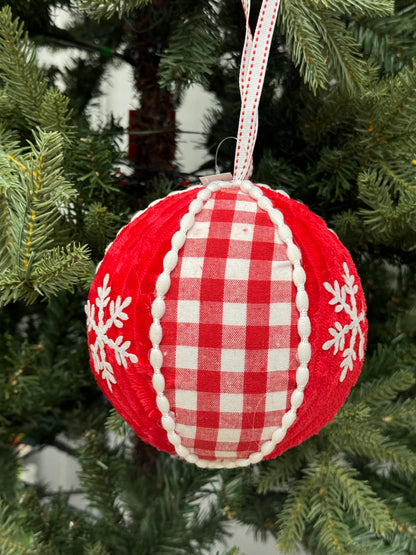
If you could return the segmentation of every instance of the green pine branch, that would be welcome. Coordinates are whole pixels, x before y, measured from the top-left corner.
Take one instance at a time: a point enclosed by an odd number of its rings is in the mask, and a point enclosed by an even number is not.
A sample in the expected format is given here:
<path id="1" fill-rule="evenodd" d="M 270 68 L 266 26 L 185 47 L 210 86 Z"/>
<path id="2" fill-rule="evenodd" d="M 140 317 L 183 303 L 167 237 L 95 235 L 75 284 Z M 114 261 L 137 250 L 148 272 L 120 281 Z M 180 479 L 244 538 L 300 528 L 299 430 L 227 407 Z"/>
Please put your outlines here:
<path id="1" fill-rule="evenodd" d="M 314 536 L 311 543 L 315 548 L 318 553 L 324 553 L 327 555 L 363 555 L 362 547 L 357 544 L 352 538 L 351 531 L 348 525 L 342 521 L 339 514 L 334 514 L 328 506 L 328 492 L 324 491 L 325 498 L 319 499 L 320 503 L 315 501 L 315 505 L 319 511 L 319 516 L 314 523 Z"/>
<path id="2" fill-rule="evenodd" d="M 87 214 L 84 219 L 84 236 L 93 253 L 97 253 L 99 255 L 104 252 L 105 248 L 111 241 L 115 237 L 117 232 L 120 227 L 120 218 L 118 218 L 105 206 L 98 202 L 93 202 L 88 208 Z"/>
<path id="3" fill-rule="evenodd" d="M 11 8 L 6 6 L 0 10 L 0 75 L 13 91 L 13 100 L 26 120 L 30 125 L 38 125 L 40 118 L 40 107 L 47 89 L 47 82 L 36 62 L 36 50 L 29 38 L 22 25 L 17 19 L 13 20 Z"/>
<path id="4" fill-rule="evenodd" d="M 4 422 L 0 418 L 0 466 L 1 472 L 0 476 L 2 485 L 0 499 L 0 536 L 3 534 L 7 536 L 4 530 L 1 530 L 1 519 L 4 514 L 2 511 L 2 503 L 6 504 L 15 499 L 20 487 L 20 481 L 19 477 L 21 470 L 21 463 L 16 449 L 12 444 L 12 438 L 3 432 L 8 423 Z M 9 404 L 7 398 L 2 398 L 2 406 Z"/>
<path id="5" fill-rule="evenodd" d="M 61 247 L 56 247 L 52 249 L 44 251 L 37 259 L 30 278 L 33 284 L 33 288 L 39 293 L 48 297 L 55 295 L 63 289 L 71 290 L 79 281 L 82 276 L 89 269 L 89 249 L 85 246 L 83 246 L 72 243 Z"/>
<path id="6" fill-rule="evenodd" d="M 412 423 L 416 422 L 416 399 L 407 398 L 409 399 L 402 400 L 386 405 L 386 413 L 382 419 L 386 426 L 388 434 L 394 436 L 394 431 L 398 432 L 400 428 L 407 432 L 412 427 Z"/>
<path id="7" fill-rule="evenodd" d="M 361 56 L 357 42 L 347 29 L 344 21 L 340 17 L 346 10 L 345 4 L 341 2 L 317 2 L 300 3 L 289 0 L 284 0 L 281 7 L 280 16 L 281 29 L 286 38 L 286 43 L 293 60 L 305 82 L 315 92 L 319 89 L 327 89 L 329 80 L 336 76 L 340 86 L 350 94 L 361 88 L 368 78 L 368 71 L 367 66 Z M 375 9 L 375 3 L 362 3 L 355 7 L 359 11 L 364 9 L 368 12 L 391 13 L 391 2 L 387 2 Z"/>
<path id="8" fill-rule="evenodd" d="M 357 519 L 363 523 L 367 529 L 371 530 L 377 521 L 377 532 L 387 541 L 393 532 L 393 526 L 385 504 L 375 496 L 371 489 L 363 481 L 354 479 L 356 473 L 348 465 L 337 457 L 328 460 L 327 456 L 323 454 L 315 469 L 315 487 L 311 495 L 310 502 L 311 509 L 308 515 L 308 520 L 313 526 L 316 545 L 318 552 L 331 554 L 335 553 L 356 554 L 362 553 L 362 548 L 352 536 L 350 518 Z M 371 510 L 363 509 L 367 501 Z"/>
<path id="9" fill-rule="evenodd" d="M 413 536 L 408 534 L 406 519 L 402 518 L 403 524 L 397 525 L 398 515 L 393 518 L 397 497 L 384 493 L 380 494 L 371 481 L 365 481 L 367 464 L 373 473 L 385 474 L 394 482 L 395 476 L 410 479 L 416 473 L 416 456 L 410 444 L 396 438 L 399 428 L 412 435 L 415 425 L 416 404 L 412 398 L 403 399 L 399 396 L 407 394 L 415 384 L 414 373 L 404 367 L 390 375 L 363 382 L 354 389 L 351 396 L 332 421 L 319 434 L 262 467 L 257 479 L 258 491 L 261 495 L 286 491 L 286 499 L 277 517 L 277 539 L 279 548 L 289 554 L 301 542 L 305 541 L 315 552 L 328 554 L 337 553 L 361 555 L 367 549 L 374 549 L 374 553 L 394 553 L 393 546 L 413 541 Z M 379 348 L 368 363 L 378 367 L 379 372 L 397 358 L 397 354 Z"/>
<path id="10" fill-rule="evenodd" d="M 351 425 L 347 428 L 335 425 L 324 432 L 321 437 L 327 439 L 331 446 L 331 450 L 344 452 L 351 455 L 355 455 L 373 462 L 381 468 L 389 465 L 390 471 L 405 475 L 413 475 L 416 471 L 416 454 L 404 444 L 398 441 L 394 441 L 385 435 L 382 418 L 380 418 L 379 426 L 372 425 L 369 421 L 365 422 L 363 426 L 353 426 Z"/>
<path id="11" fill-rule="evenodd" d="M 416 378 L 412 369 L 399 369 L 390 375 L 385 375 L 382 377 L 362 382 L 358 388 L 353 389 L 349 398 L 350 403 L 347 404 L 343 410 L 347 413 L 356 410 L 357 405 L 365 407 L 368 411 L 373 407 L 382 406 L 391 401 L 395 400 L 400 392 L 409 391 L 416 382 Z M 383 370 L 383 356 L 387 348 L 383 349 L 380 347 L 376 354 L 369 360 L 374 359 L 372 364 L 376 364 L 379 373 Z M 389 348 L 390 353 L 387 353 L 387 363 L 393 358 L 393 365 L 395 362 L 394 357 L 388 356 L 393 349 Z M 397 351 L 392 351 L 397 355 Z M 345 413 L 342 412 L 340 418 Z"/>
<path id="12" fill-rule="evenodd" d="M 323 18 L 323 24 L 319 26 L 320 39 L 325 46 L 325 56 L 328 61 L 328 66 L 330 71 L 329 76 L 335 75 L 339 82 L 339 86 L 349 94 L 353 94 L 363 87 L 368 78 L 368 68 L 360 53 L 358 45 L 353 37 L 345 26 L 345 24 L 339 17 L 328 15 Z"/>
<path id="13" fill-rule="evenodd" d="M 320 17 L 317 13 L 310 9 L 302 2 L 294 2 L 291 0 L 284 0 L 281 4 L 279 15 L 281 31 L 286 37 L 286 43 L 295 64 L 299 69 L 299 73 L 314 92 L 319 88 L 326 89 L 329 75 L 324 49 L 318 29 L 321 25 Z"/>
<path id="14" fill-rule="evenodd" d="M 324 454 L 319 461 L 313 460 L 302 470 L 303 477 L 292 483 L 284 506 L 277 519 L 278 533 L 277 546 L 286 553 L 292 552 L 302 540 L 307 530 L 313 530 L 314 539 L 310 543 L 317 543 L 318 553 L 340 553 L 351 555 L 364 553 L 356 537 L 352 538 L 350 518 L 360 523 L 363 527 L 386 539 L 392 535 L 394 527 L 385 504 L 377 498 L 371 487 L 360 479 L 358 472 L 339 459 L 329 459 Z"/>
<path id="15" fill-rule="evenodd" d="M 351 175 L 354 175 L 358 170 L 358 162 L 355 155 L 348 146 L 343 149 L 338 147 L 334 148 L 323 147 L 320 154 L 320 157 L 316 164 L 314 169 L 315 179 L 321 181 L 320 194 L 329 196 L 333 202 L 338 202 L 347 196 L 354 185 L 351 181 Z M 321 178 L 325 175 L 325 179 Z"/>
<path id="16" fill-rule="evenodd" d="M 275 459 L 268 461 L 267 465 L 262 465 L 256 482 L 258 494 L 265 494 L 289 483 L 298 476 L 298 474 L 305 464 L 315 456 L 316 449 L 312 442 L 308 442 L 303 445 L 296 447 L 285 452 Z"/>
<path id="17" fill-rule="evenodd" d="M 26 533 L 10 513 L 0 499 L 0 551 L 2 555 L 36 555 L 35 547 L 32 535 Z"/>
<path id="18" fill-rule="evenodd" d="M 120 197 L 120 189 L 118 185 L 118 180 L 116 176 L 116 164 L 120 161 L 121 155 L 113 137 L 110 135 L 111 129 L 102 129 L 101 132 L 96 132 L 90 131 L 79 139 L 75 144 L 71 145 L 71 158 L 66 161 L 66 173 L 71 181 L 75 183 L 80 194 L 85 199 L 89 201 L 93 199 L 102 202 L 106 196 L 111 193 L 117 193 Z"/>
<path id="19" fill-rule="evenodd" d="M 126 439 L 131 432 L 131 428 L 126 422 L 117 412 L 113 407 L 110 411 L 105 423 L 105 427 L 107 431 L 113 434 L 117 437 Z"/>
<path id="20" fill-rule="evenodd" d="M 328 467 L 327 481 L 341 496 L 346 510 L 351 512 L 358 524 L 372 531 L 378 536 L 387 538 L 393 533 L 393 525 L 389 516 L 387 507 L 376 495 L 370 486 L 360 478 L 358 471 L 339 461 L 333 461 Z"/>
<path id="21" fill-rule="evenodd" d="M 409 444 L 396 440 L 397 427 L 390 425 L 396 413 L 400 418 L 400 426 L 406 428 L 411 432 L 416 424 L 415 415 L 415 404 L 413 400 L 404 403 L 399 395 L 410 391 L 415 383 L 414 373 L 410 370 L 401 369 L 391 375 L 365 382 L 356 387 L 348 401 L 339 411 L 333 421 L 324 428 L 319 436 L 327 443 L 334 452 L 341 452 L 365 458 L 377 466 L 384 467 L 389 466 L 390 472 L 405 475 L 413 475 L 416 471 L 416 455 Z M 380 350 L 378 354 L 380 360 Z"/>
<path id="22" fill-rule="evenodd" d="M 66 247 L 63 232 L 68 225 L 71 206 L 75 197 L 75 190 L 64 177 L 64 149 L 70 148 L 73 131 L 71 126 L 68 99 L 57 90 L 48 87 L 45 77 L 36 64 L 36 50 L 19 21 L 13 19 L 10 8 L 6 6 L 0 12 L 0 73 L 4 86 L 2 92 L 3 104 L 17 117 L 4 119 L 0 128 L 1 141 L 0 156 L 0 256 L 0 295 L 2 304 L 21 299 L 32 303 L 40 296 L 50 296 L 66 286 L 72 287 L 85 273 L 88 262 L 88 253 L 86 249 L 68 241 Z"/>
<path id="23" fill-rule="evenodd" d="M 58 89 L 48 88 L 43 98 L 40 110 L 39 124 L 42 129 L 46 131 L 59 131 L 68 142 L 72 134 L 72 128 L 70 124 L 71 112 L 69 108 L 69 99 L 61 93 Z"/>
<path id="24" fill-rule="evenodd" d="M 320 9 L 329 9 L 346 15 L 355 14 L 365 15 L 371 18 L 386 16 L 392 15 L 394 10 L 394 0 L 347 0 L 343 1 L 337 0 L 307 0 L 306 3 Z"/>
<path id="25" fill-rule="evenodd" d="M 148 4 L 152 0 L 76 0 L 76 1 L 80 8 L 84 9 L 88 14 L 98 19 L 105 18 L 109 19 L 115 16 L 121 17 L 126 14 L 137 8 L 140 8 Z"/>
<path id="26" fill-rule="evenodd" d="M 192 11 L 188 11 L 186 19 L 176 18 L 169 46 L 162 55 L 159 67 L 160 87 L 165 88 L 170 88 L 174 85 L 176 94 L 180 96 L 184 89 L 193 84 L 200 84 L 207 89 L 209 82 L 208 77 L 213 74 L 214 69 L 218 62 L 218 52 L 220 44 L 220 35 L 218 31 L 219 24 L 217 19 L 216 2 L 196 2 Z"/>
<path id="27" fill-rule="evenodd" d="M 0 398 L 4 399 L 7 405 L 2 415 L 0 427 L 0 441 L 11 442 L 15 439 L 13 426 L 25 415 L 26 411 L 34 409 L 38 396 L 42 393 L 41 389 L 42 387 L 38 376 L 33 373 L 33 369 L 39 349 L 28 344 L 24 343 L 18 347 L 12 345 L 10 337 L 3 336 L 3 341 L 5 345 L 6 349 L 5 355 L 1 358 L 2 376 L 0 387 Z"/>
<path id="28" fill-rule="evenodd" d="M 38 66 L 36 49 L 18 19 L 13 19 L 12 11 L 8 5 L 0 10 L 0 77 L 4 82 L 4 87 L 0 94 L 4 100 L 0 102 L 6 109 L 0 117 L 5 118 L 8 112 L 15 113 L 14 127 L 26 133 L 28 128 L 42 127 L 45 131 L 59 131 L 69 138 L 71 131 L 69 121 L 71 116 L 68 106 L 68 99 L 57 89 L 48 87 L 47 81 L 44 74 Z"/>
<path id="29" fill-rule="evenodd" d="M 101 542 L 97 541 L 99 542 L 94 543 L 94 545 L 86 547 L 83 555 L 110 555 L 110 554 L 104 547 Z"/>
<path id="30" fill-rule="evenodd" d="M 220 554 L 218 551 L 216 555 L 245 555 L 237 546 L 235 546 L 225 552 L 223 552 Z"/>
<path id="31" fill-rule="evenodd" d="M 90 506 L 100 511 L 101 516 L 106 518 L 108 527 L 114 530 L 122 523 L 123 519 L 121 508 L 117 502 L 117 497 L 119 489 L 118 482 L 120 473 L 124 472 L 122 462 L 111 456 L 111 452 L 106 449 L 104 437 L 100 434 L 91 431 L 86 433 L 85 443 L 81 449 L 79 460 L 81 465 L 80 480 L 81 485 L 89 500 Z"/>
<path id="32" fill-rule="evenodd" d="M 56 228 L 64 221 L 63 213 L 67 212 L 74 195 L 75 191 L 62 175 L 63 154 L 61 134 L 55 132 L 45 132 L 38 129 L 34 143 L 29 143 L 29 151 L 18 153 L 0 152 L 0 193 L 3 206 L 3 217 L 2 249 L 7 255 L 0 260 L 1 275 L 0 280 L 0 293 L 3 304 L 21 298 L 31 303 L 40 295 L 49 296 L 59 290 L 73 285 L 86 269 L 88 262 L 88 252 L 86 248 L 69 243 L 66 248 L 55 246 L 59 241 Z"/>
<path id="33" fill-rule="evenodd" d="M 371 18 L 367 17 L 357 18 L 351 21 L 349 27 L 363 51 L 365 56 L 373 58 L 386 73 L 395 73 L 403 68 L 405 64 L 411 63 L 416 54 L 416 45 L 414 39 L 414 30 L 416 22 L 416 3 L 397 1 L 395 13 L 382 17 Z"/>
<path id="34" fill-rule="evenodd" d="M 317 474 L 317 467 L 309 463 L 302 471 L 303 476 L 294 483 L 293 483 L 283 507 L 277 518 L 277 527 L 279 531 L 277 537 L 277 547 L 284 552 L 289 553 L 295 549 L 302 540 L 306 529 L 306 520 L 311 508 L 310 504 L 312 492 L 316 486 Z"/>
<path id="35" fill-rule="evenodd" d="M 13 235 L 12 237 L 11 216 L 9 212 L 9 205 L 6 199 L 6 195 L 3 193 L 10 185 L 18 191 L 18 183 L 14 169 L 4 152 L 0 154 L 0 263 L 4 270 L 11 265 L 13 259 L 11 254 Z M 2 134 L 6 140 L 2 143 L 6 148 L 10 155 L 14 158 L 20 154 L 20 151 L 17 147 L 17 143 L 10 141 Z M 19 202 L 23 202 L 23 198 L 18 198 Z"/>
<path id="36" fill-rule="evenodd" d="M 225 515 L 218 507 L 215 484 L 211 482 L 214 476 L 210 471 L 202 471 L 184 462 L 161 454 L 153 459 L 153 463 L 140 466 L 140 461 L 131 460 L 128 456 L 130 451 L 125 444 L 115 448 L 109 448 L 103 435 L 91 432 L 86 435 L 85 445 L 81 448 L 81 482 L 91 504 L 97 511 L 96 534 L 105 533 L 105 548 L 111 552 L 130 553 L 169 553 L 202 555 L 212 544 L 214 538 L 224 538 Z M 209 496 L 214 500 L 207 504 L 203 512 L 200 508 L 201 501 Z M 153 449 L 143 446 L 143 450 L 154 454 Z"/>
<path id="37" fill-rule="evenodd" d="M 372 85 L 362 98 L 359 115 L 362 146 L 368 159 L 372 158 L 389 159 L 404 148 L 415 148 L 415 135 L 416 125 L 414 117 L 416 110 L 416 100 L 413 93 L 416 83 L 416 65 L 405 68 L 392 78 L 387 77 L 379 80 Z M 410 162 L 412 151 L 407 154 Z"/>
<path id="38" fill-rule="evenodd" d="M 333 222 L 342 239 L 351 247 L 355 248 L 368 242 L 388 245 L 404 250 L 411 249 L 415 239 L 415 208 L 416 202 L 414 182 L 416 171 L 415 153 L 416 149 L 416 99 L 414 93 L 416 85 L 416 68 L 412 66 L 404 68 L 393 77 L 379 77 L 370 72 L 368 85 L 365 90 L 346 98 L 337 84 L 314 101 L 308 103 L 302 116 L 309 122 L 305 129 L 305 138 L 309 141 L 318 141 L 323 144 L 318 156 L 310 160 L 309 177 L 310 187 L 320 190 L 318 194 L 328 202 L 344 201 L 357 191 L 361 205 L 354 202 L 355 208 L 334 216 Z M 327 108 L 327 114 L 320 108 Z"/>
<path id="39" fill-rule="evenodd" d="M 358 178 L 359 198 L 369 207 L 360 209 L 360 213 L 367 228 L 371 232 L 374 242 L 379 243 L 396 245 L 399 239 L 402 248 L 412 248 L 416 237 L 416 191 L 411 182 L 403 179 L 398 179 L 394 173 L 389 170 L 387 176 L 375 170 L 368 170 L 359 174 Z M 383 169 L 387 169 L 387 165 L 383 162 L 379 162 Z"/>
<path id="40" fill-rule="evenodd" d="M 17 113 L 15 102 L 13 102 L 12 95 L 9 94 L 7 85 L 3 85 L 0 89 L 0 116 L 1 128 L 0 132 L 2 136 L 6 130 L 7 132 L 7 122 L 13 119 L 18 117 L 18 111 Z"/>

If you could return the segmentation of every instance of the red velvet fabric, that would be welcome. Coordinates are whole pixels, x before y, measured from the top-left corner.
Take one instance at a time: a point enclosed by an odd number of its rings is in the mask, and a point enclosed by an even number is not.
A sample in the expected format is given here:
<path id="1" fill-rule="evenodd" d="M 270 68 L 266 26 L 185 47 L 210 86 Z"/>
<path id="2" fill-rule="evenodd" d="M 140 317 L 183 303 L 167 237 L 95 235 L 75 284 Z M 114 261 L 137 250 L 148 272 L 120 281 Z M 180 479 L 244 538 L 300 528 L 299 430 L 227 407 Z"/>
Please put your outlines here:
<path id="1" fill-rule="evenodd" d="M 196 188 L 169 196 L 149 208 L 120 231 L 99 267 L 90 291 L 89 302 L 95 304 L 106 275 L 109 274 L 110 298 L 115 302 L 118 295 L 122 301 L 131 297 L 131 303 L 124 309 L 129 318 L 107 329 L 106 334 L 110 340 L 129 342 L 127 349 L 137 357 L 137 362 L 128 361 L 126 367 L 117 361 L 112 347 L 105 345 L 105 359 L 111 364 L 116 383 L 110 386 L 100 373 L 94 372 L 97 382 L 114 407 L 143 440 L 168 453 L 175 453 L 160 422 L 161 414 L 156 405 L 156 395 L 152 385 L 153 370 L 149 361 L 150 342 L 149 331 L 152 321 L 151 308 L 155 295 L 155 283 L 163 268 L 163 258 L 170 249 L 171 236 L 179 229 L 180 218 L 187 212 L 190 201 L 195 198 L 200 188 Z M 273 458 L 315 434 L 332 419 L 343 403 L 358 377 L 362 363 L 357 355 L 352 371 L 348 371 L 344 380 L 340 383 L 342 351 L 334 355 L 334 349 L 323 349 L 323 345 L 332 338 L 329 330 L 337 322 L 343 327 L 350 323 L 350 316 L 344 311 L 336 312 L 331 293 L 325 288 L 324 283 L 343 285 L 346 264 L 358 287 L 355 297 L 358 312 L 365 310 L 365 300 L 354 264 L 348 252 L 323 221 L 305 206 L 263 186 L 263 192 L 283 214 L 285 222 L 291 229 L 294 243 L 301 249 L 302 265 L 306 273 L 305 288 L 309 297 L 309 315 L 312 331 L 309 339 L 312 349 L 312 357 L 309 364 L 309 381 L 305 389 L 304 401 L 298 410 L 296 419 L 283 440 L 267 458 Z M 96 343 L 97 336 L 93 329 L 88 332 L 89 348 Z M 103 322 L 109 321 L 110 302 L 104 308 Z M 362 330 L 367 334 L 367 321 L 361 323 Z M 94 360 L 91 356 L 91 365 L 94 370 Z M 94 319 L 98 319 L 98 309 Z"/>

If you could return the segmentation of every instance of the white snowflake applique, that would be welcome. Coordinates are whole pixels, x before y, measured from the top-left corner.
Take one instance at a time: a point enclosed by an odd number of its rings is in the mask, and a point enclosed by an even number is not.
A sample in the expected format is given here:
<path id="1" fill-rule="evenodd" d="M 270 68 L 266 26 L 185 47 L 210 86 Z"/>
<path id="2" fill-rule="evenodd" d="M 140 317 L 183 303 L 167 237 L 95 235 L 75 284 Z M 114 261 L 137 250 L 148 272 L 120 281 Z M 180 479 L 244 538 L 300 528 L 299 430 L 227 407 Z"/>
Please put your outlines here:
<path id="1" fill-rule="evenodd" d="M 112 384 L 116 384 L 113 367 L 107 359 L 105 348 L 106 346 L 113 350 L 115 355 L 116 360 L 119 365 L 127 369 L 127 362 L 129 359 L 132 363 L 136 363 L 138 359 L 136 355 L 128 352 L 131 342 L 129 341 L 123 341 L 123 336 L 119 335 L 115 340 L 111 339 L 107 334 L 108 330 L 114 326 L 121 329 L 125 323 L 122 322 L 128 320 L 128 316 L 124 311 L 130 304 L 132 300 L 129 296 L 122 301 L 121 296 L 117 296 L 115 301 L 110 299 L 111 287 L 108 286 L 109 280 L 109 274 L 106 274 L 102 283 L 102 287 L 98 287 L 98 295 L 95 300 L 95 304 L 88 301 L 85 310 L 87 317 L 87 327 L 88 331 L 94 330 L 96 337 L 95 344 L 90 344 L 90 349 L 95 369 L 98 374 L 101 372 L 101 376 L 106 382 L 111 392 L 112 390 Z M 105 315 L 104 310 L 109 304 L 109 316 L 105 321 Z M 98 308 L 98 322 L 95 321 L 96 307 Z"/>
<path id="2" fill-rule="evenodd" d="M 344 380 L 348 371 L 353 369 L 353 364 L 357 356 L 356 347 L 357 335 L 359 339 L 358 354 L 360 360 L 364 359 L 364 352 L 365 336 L 361 324 L 365 318 L 365 314 L 364 310 L 358 314 L 355 296 L 358 290 L 358 286 L 354 282 L 354 276 L 349 274 L 349 269 L 345 261 L 343 265 L 345 274 L 343 276 L 345 283 L 341 288 L 336 279 L 333 286 L 327 282 L 324 283 L 324 288 L 334 296 L 328 303 L 335 306 L 335 313 L 343 311 L 350 316 L 350 323 L 343 326 L 337 320 L 334 324 L 335 328 L 329 328 L 329 333 L 333 337 L 322 346 L 323 350 L 328 350 L 333 346 L 335 355 L 339 352 L 343 352 L 343 359 L 340 365 L 342 372 L 340 378 L 340 383 Z M 349 335 L 349 344 L 347 344 L 347 339 Z"/>

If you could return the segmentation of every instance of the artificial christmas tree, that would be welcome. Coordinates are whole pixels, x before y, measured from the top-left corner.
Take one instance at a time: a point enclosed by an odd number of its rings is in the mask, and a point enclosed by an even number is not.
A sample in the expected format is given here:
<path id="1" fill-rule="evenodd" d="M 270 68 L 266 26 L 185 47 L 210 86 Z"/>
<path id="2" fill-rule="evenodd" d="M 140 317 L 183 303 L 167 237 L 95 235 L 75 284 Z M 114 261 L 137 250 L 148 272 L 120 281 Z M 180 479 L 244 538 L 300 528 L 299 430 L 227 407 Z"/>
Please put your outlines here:
<path id="1" fill-rule="evenodd" d="M 220 471 L 200 469 L 143 445 L 109 408 L 90 375 L 83 308 L 95 270 L 106 246 L 136 209 L 165 194 L 166 185 L 179 190 L 185 177 L 177 167 L 135 165 L 125 187 L 119 189 L 117 135 L 120 130 L 112 123 L 97 131 L 90 128 L 85 110 L 101 72 L 83 72 L 87 94 L 77 99 L 77 69 L 63 75 L 65 91 L 55 89 L 56 68 L 45 73 L 37 66 L 34 47 L 16 22 L 16 15 L 27 21 L 33 41 L 69 44 L 88 49 L 90 62 L 102 68 L 119 58 L 140 68 L 146 50 L 137 60 L 136 22 L 151 20 L 164 40 L 147 47 L 160 53 L 159 82 L 177 105 L 188 83 L 200 82 L 219 99 L 209 119 L 206 142 L 213 155 L 221 140 L 236 133 L 239 110 L 238 71 L 244 36 L 244 19 L 240 2 L 177 1 L 152 5 L 142 1 L 78 1 L 75 21 L 60 34 L 50 19 L 50 8 L 58 4 L 76 12 L 74 2 L 1 2 L 0 31 L 1 140 L 0 169 L 1 214 L 0 425 L 1 491 L 0 542 L 2 553 L 97 553 L 207 553 L 215 538 L 222 538 L 231 520 L 249 524 L 261 538 L 273 534 L 280 550 L 289 553 L 301 542 L 313 553 L 414 553 L 415 547 L 415 348 L 414 344 L 415 258 L 415 176 L 416 72 L 413 64 L 416 3 L 409 1 L 282 1 L 259 112 L 259 133 L 254 154 L 255 180 L 287 191 L 294 199 L 304 202 L 333 228 L 352 254 L 366 294 L 369 325 L 367 356 L 359 381 L 334 420 L 315 436 L 256 467 Z M 81 463 L 80 482 L 89 510 L 79 510 L 70 505 L 70 492 L 51 493 L 42 484 L 26 485 L 20 476 L 22 446 L 38 450 L 52 444 Z M 231 140 L 222 145 L 220 161 L 225 171 L 232 168 Z M 205 496 L 209 505 L 201 509 L 198 503 Z M 90 68 L 83 58 L 76 68 Z"/>

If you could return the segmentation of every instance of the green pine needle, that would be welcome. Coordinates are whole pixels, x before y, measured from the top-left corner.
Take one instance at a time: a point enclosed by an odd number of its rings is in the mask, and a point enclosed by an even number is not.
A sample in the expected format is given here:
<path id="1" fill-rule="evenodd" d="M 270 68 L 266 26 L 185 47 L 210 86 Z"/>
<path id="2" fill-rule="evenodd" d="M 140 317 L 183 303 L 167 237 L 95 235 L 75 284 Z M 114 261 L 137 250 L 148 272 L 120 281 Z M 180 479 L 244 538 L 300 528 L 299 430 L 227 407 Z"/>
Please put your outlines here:
<path id="1" fill-rule="evenodd" d="M 195 4 L 194 10 L 190 11 L 186 19 L 177 19 L 170 42 L 169 48 L 163 53 L 159 66 L 160 87 L 168 89 L 174 85 L 178 98 L 186 88 L 192 84 L 199 84 L 206 88 L 210 85 L 208 78 L 213 72 L 215 66 L 218 62 L 218 52 L 220 36 L 218 32 L 218 25 L 214 4 L 205 4 Z"/>
<path id="2" fill-rule="evenodd" d="M 39 124 L 40 116 L 40 110 L 47 87 L 46 81 L 42 73 L 38 68 L 36 62 L 36 51 L 33 44 L 29 41 L 28 36 L 23 29 L 23 25 L 17 20 L 13 20 L 10 6 L 6 6 L 0 10 L 0 75 L 13 91 L 13 100 L 29 124 L 34 125 Z"/>
<path id="3" fill-rule="evenodd" d="M 42 129 L 46 131 L 59 131 L 67 140 L 71 134 L 70 118 L 71 114 L 69 107 L 69 99 L 61 93 L 58 89 L 48 88 L 45 94 L 41 105 L 39 123 Z"/>
<path id="4" fill-rule="evenodd" d="M 359 174 L 358 179 L 359 195 L 361 199 L 368 207 L 360 210 L 361 216 L 376 243 L 396 244 L 399 237 L 403 248 L 411 248 L 416 238 L 416 228 L 415 224 L 416 210 L 415 206 L 416 198 L 416 191 L 410 182 L 406 182 L 397 179 L 391 171 L 388 175 L 383 175 L 381 171 L 373 170 L 368 170 Z M 385 169 L 387 164 L 382 163 Z"/>
<path id="5" fill-rule="evenodd" d="M 109 415 L 106 420 L 105 426 L 108 431 L 116 435 L 117 437 L 124 438 L 130 433 L 131 433 L 131 429 L 124 419 L 118 414 L 116 410 L 112 408 L 110 411 Z"/>
<path id="6" fill-rule="evenodd" d="M 393 531 L 393 525 L 386 506 L 381 500 L 377 498 L 371 487 L 364 481 L 360 477 L 358 471 L 338 461 L 333 461 L 327 468 L 327 480 L 342 499 L 345 509 L 351 512 L 353 516 L 360 525 L 372 531 L 377 535 L 388 539 L 391 535 Z"/>
<path id="7" fill-rule="evenodd" d="M 386 403 L 397 398 L 398 393 L 410 390 L 416 382 L 416 378 L 414 374 L 411 370 L 398 370 L 391 375 L 361 383 L 359 387 L 352 391 L 350 399 L 353 405 L 348 404 L 344 406 L 343 411 L 350 409 L 355 410 L 356 405 L 354 401 L 358 401 L 369 409 L 372 407 L 382 406 Z M 379 349 L 376 361 L 382 360 L 384 349 Z M 379 362 L 378 366 L 381 370 L 381 365 Z M 390 357 L 386 361 L 388 364 Z"/>
<path id="8" fill-rule="evenodd" d="M 360 45 L 366 57 L 376 60 L 378 65 L 388 74 L 395 74 L 404 67 L 406 63 L 411 63 L 416 55 L 416 46 L 414 38 L 414 30 L 416 22 L 416 6 L 414 2 L 396 2 L 396 12 L 386 17 L 371 18 L 367 17 L 354 19 L 350 23 L 349 27 Z"/>
<path id="9" fill-rule="evenodd" d="M 27 152 L 0 152 L 0 168 L 2 169 L 0 181 L 0 201 L 3 205 L 2 223 L 4 227 L 0 236 L 2 240 L 1 249 L 5 254 L 0 261 L 2 272 L 0 279 L 0 296 L 4 304 L 20 298 L 33 303 L 39 295 L 48 296 L 55 294 L 61 289 L 72 288 L 80 277 L 86 272 L 88 264 L 88 249 L 71 243 L 66 246 L 55 246 L 58 241 L 57 227 L 62 224 L 75 191 L 63 176 L 63 152 L 61 135 L 57 132 L 46 132 L 39 129 Z"/>
<path id="10" fill-rule="evenodd" d="M 35 555 L 33 538 L 23 530 L 0 500 L 0 553 L 3 555 Z"/>
<path id="11" fill-rule="evenodd" d="M 307 516 L 310 510 L 310 501 L 312 492 L 316 486 L 317 474 L 317 468 L 309 464 L 304 471 L 304 476 L 293 484 L 282 509 L 277 518 L 277 527 L 279 531 L 277 537 L 277 544 L 278 548 L 288 554 L 295 549 L 302 539 L 305 531 Z"/>
<path id="12" fill-rule="evenodd" d="M 313 3 L 299 3 L 292 0 L 283 0 L 280 15 L 282 32 L 286 35 L 287 45 L 295 65 L 299 67 L 300 74 L 315 93 L 319 89 L 326 89 L 329 81 L 335 75 L 343 89 L 352 94 L 363 85 L 367 78 L 368 69 L 360 54 L 358 45 L 340 17 L 340 10 L 338 6 L 332 6 L 335 10 L 321 9 Z"/>
<path id="13" fill-rule="evenodd" d="M 307 0 L 306 4 L 312 5 L 319 9 L 328 9 L 349 15 L 350 13 L 365 15 L 372 18 L 392 15 L 394 11 L 394 0 L 346 0 L 342 2 L 338 0 Z"/>
<path id="14" fill-rule="evenodd" d="M 86 547 L 84 552 L 83 555 L 110 555 L 109 553 L 100 542 L 96 542 L 94 545 Z"/>
<path id="15" fill-rule="evenodd" d="M 116 15 L 120 18 L 124 15 L 137 8 L 140 8 L 148 4 L 152 0 L 76 0 L 79 7 L 85 10 L 89 14 L 97 19 L 106 18 L 110 19 Z"/>
<path id="16" fill-rule="evenodd" d="M 316 451 L 316 446 L 311 442 L 305 442 L 301 445 L 291 449 L 283 453 L 275 459 L 271 460 L 266 464 L 261 466 L 259 474 L 256 481 L 257 487 L 258 494 L 265 494 L 270 491 L 276 491 L 276 489 L 290 482 L 296 478 L 299 472 L 307 462 L 314 458 Z"/>
<path id="17" fill-rule="evenodd" d="M 299 68 L 299 73 L 315 93 L 318 88 L 326 89 L 329 76 L 327 62 L 323 45 L 320 39 L 320 35 L 318 30 L 321 26 L 321 22 L 319 14 L 310 9 L 309 10 L 303 2 L 295 2 L 291 0 L 284 0 L 281 4 L 279 15 L 282 33 L 286 36 L 287 46 L 290 52 L 295 65 Z"/>

